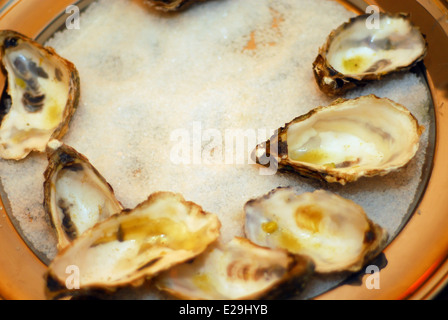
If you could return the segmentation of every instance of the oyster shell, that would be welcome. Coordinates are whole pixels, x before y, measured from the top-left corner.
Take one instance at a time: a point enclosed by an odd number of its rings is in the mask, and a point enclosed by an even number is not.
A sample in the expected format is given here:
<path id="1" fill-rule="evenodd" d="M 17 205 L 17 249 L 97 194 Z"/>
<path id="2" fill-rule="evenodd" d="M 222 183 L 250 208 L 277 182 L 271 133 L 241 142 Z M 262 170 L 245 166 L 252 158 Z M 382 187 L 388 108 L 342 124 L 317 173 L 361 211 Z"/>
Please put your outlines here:
<path id="1" fill-rule="evenodd" d="M 77 108 L 80 92 L 80 82 L 78 72 L 73 64 L 60 56 L 51 48 L 42 46 L 29 38 L 16 32 L 4 29 L 0 34 L 0 52 L 2 69 L 7 73 L 7 84 L 1 99 L 0 150 L 0 158 L 20 160 L 24 158 L 32 151 L 44 152 L 47 144 L 51 138 L 59 139 L 66 133 L 71 117 Z"/>
<path id="2" fill-rule="evenodd" d="M 44 207 L 57 233 L 59 250 L 65 247 L 85 231 L 101 221 L 116 213 L 121 212 L 123 208 L 120 202 L 116 199 L 112 187 L 88 160 L 85 156 L 79 153 L 74 149 L 56 140 L 51 140 L 47 147 L 48 165 L 44 175 Z"/>
<path id="3" fill-rule="evenodd" d="M 205 0 L 146 0 L 145 3 L 156 8 L 156 9 L 161 10 L 166 12 L 171 11 L 177 11 L 183 9 L 192 4 L 196 2 L 203 1 L 207 1 Z"/>
<path id="4" fill-rule="evenodd" d="M 380 253 L 386 243 L 388 235 L 386 231 L 378 225 L 369 220 L 362 207 L 352 201 L 341 197 L 328 191 L 318 190 L 312 193 L 306 193 L 298 195 L 290 188 L 278 188 L 266 195 L 257 199 L 250 200 L 245 206 L 245 230 L 247 238 L 259 245 L 274 248 L 283 248 L 295 253 L 309 256 L 315 262 L 315 272 L 320 273 L 326 273 L 348 271 L 357 272 L 370 260 Z"/>
<path id="5" fill-rule="evenodd" d="M 178 298 L 193 300 L 199 299 L 206 300 L 234 300 L 266 298 L 275 298 L 286 294 L 293 295 L 301 290 L 314 270 L 314 264 L 308 257 L 292 254 L 282 249 L 271 249 L 259 246 L 244 238 L 236 237 L 226 244 L 218 244 L 209 248 L 206 252 L 197 257 L 191 262 L 182 264 L 174 267 L 163 274 L 155 280 L 156 286 L 161 290 L 165 291 Z"/>
<path id="6" fill-rule="evenodd" d="M 326 44 L 320 48 L 319 53 L 313 64 L 315 78 L 320 89 L 328 95 L 340 95 L 353 88 L 364 85 L 371 81 L 378 80 L 390 73 L 408 70 L 424 59 L 427 51 L 427 43 L 419 29 L 412 24 L 408 15 L 380 13 L 379 20 L 379 27 L 370 26 L 367 22 L 370 15 L 361 15 L 351 19 L 333 31 L 328 37 Z"/>
<path id="7" fill-rule="evenodd" d="M 378 175 L 384 175 L 403 167 L 414 157 L 419 147 L 419 143 L 424 127 L 419 125 L 417 119 L 403 106 L 387 98 L 379 98 L 374 95 L 369 95 L 350 100 L 339 99 L 329 106 L 315 108 L 308 113 L 296 118 L 278 130 L 268 141 L 257 146 L 253 153 L 254 160 L 260 164 L 267 164 L 266 158 L 273 157 L 278 164 L 279 170 L 291 170 L 303 176 L 330 182 L 337 182 L 343 185 L 349 182 L 355 181 L 362 177 L 370 177 Z"/>
<path id="8" fill-rule="evenodd" d="M 168 192 L 158 192 L 153 194 L 146 200 L 131 210 L 126 209 L 97 224 L 83 233 L 68 246 L 58 253 L 49 266 L 45 276 L 47 285 L 46 292 L 48 298 L 58 298 L 68 295 L 75 295 L 87 294 L 91 291 L 99 290 L 106 291 L 113 291 L 121 286 L 142 284 L 146 280 L 171 267 L 197 256 L 205 250 L 207 246 L 216 240 L 220 233 L 220 222 L 216 215 L 205 212 L 196 204 L 185 201 L 181 195 Z M 75 266 L 77 271 L 77 289 L 70 289 L 66 284 L 70 275 L 66 273 L 67 268 Z"/>

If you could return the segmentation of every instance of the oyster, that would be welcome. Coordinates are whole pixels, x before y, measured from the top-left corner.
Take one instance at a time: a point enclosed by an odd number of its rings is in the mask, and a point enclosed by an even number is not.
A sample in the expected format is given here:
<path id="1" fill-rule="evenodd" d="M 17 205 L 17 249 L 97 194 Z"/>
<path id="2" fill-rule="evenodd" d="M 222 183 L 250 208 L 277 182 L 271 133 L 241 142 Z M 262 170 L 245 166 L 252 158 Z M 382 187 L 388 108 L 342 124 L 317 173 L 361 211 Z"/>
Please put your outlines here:
<path id="1" fill-rule="evenodd" d="M 68 129 L 69 122 L 78 105 L 80 90 L 80 82 L 78 72 L 73 64 L 58 55 L 52 48 L 44 47 L 25 36 L 13 31 L 3 30 L 0 34 L 0 51 L 2 68 L 7 74 L 7 84 L 1 99 L 0 122 L 0 158 L 20 160 L 24 158 L 32 151 L 44 152 L 46 146 L 50 139 L 57 139 L 62 137 Z"/>
<path id="2" fill-rule="evenodd" d="M 92 166 L 86 157 L 70 147 L 56 140 L 51 140 L 48 145 L 47 150 L 49 163 L 44 175 L 45 179 L 44 186 L 44 207 L 56 231 L 58 239 L 58 248 L 62 249 L 84 232 L 96 224 L 114 214 L 122 211 L 123 207 L 115 197 L 113 189 L 100 173 Z"/>
<path id="3" fill-rule="evenodd" d="M 182 299 L 223 300 L 270 298 L 280 297 L 285 294 L 292 295 L 301 290 L 314 270 L 314 264 L 308 257 L 292 254 L 282 249 L 272 249 L 258 246 L 244 238 L 236 237 L 226 244 L 218 244 L 210 248 L 191 262 L 176 266 L 166 272 L 156 279 L 155 283 L 158 288 Z"/>
<path id="4" fill-rule="evenodd" d="M 145 2 L 149 5 L 154 7 L 159 10 L 166 11 L 177 11 L 183 9 L 192 4 L 199 1 L 207 1 L 205 0 L 146 0 Z"/>
<path id="5" fill-rule="evenodd" d="M 45 276 L 47 285 L 46 293 L 49 298 L 58 298 L 68 295 L 82 295 L 96 290 L 107 291 L 112 291 L 121 286 L 142 284 L 145 279 L 150 278 L 175 265 L 190 259 L 201 253 L 213 242 L 217 239 L 220 233 L 220 222 L 216 215 L 205 212 L 196 204 L 185 201 L 181 195 L 168 192 L 158 192 L 153 194 L 146 200 L 131 210 L 126 209 L 97 224 L 86 231 L 60 252 L 51 263 Z M 66 281 L 70 280 L 66 270 L 75 266 L 77 281 L 73 285 L 74 289 L 66 285 Z"/>
<path id="6" fill-rule="evenodd" d="M 259 245 L 275 248 L 283 248 L 295 253 L 309 256 L 315 262 L 315 272 L 320 273 L 326 273 L 348 271 L 354 272 L 359 270 L 370 260 L 380 253 L 388 238 L 386 231 L 368 218 L 362 207 L 349 200 L 327 191 L 322 190 L 298 195 L 290 188 L 278 188 L 266 195 L 257 199 L 250 200 L 245 206 L 245 230 L 247 238 Z"/>
<path id="7" fill-rule="evenodd" d="M 349 182 L 355 181 L 362 177 L 369 177 L 386 174 L 403 167 L 413 158 L 419 147 L 419 141 L 424 128 L 418 124 L 417 119 L 403 106 L 387 98 L 379 98 L 374 95 L 369 95 L 349 100 L 339 99 L 329 106 L 315 108 L 308 113 L 296 118 L 281 128 L 267 141 L 257 146 L 253 153 L 254 160 L 260 164 L 267 164 L 266 158 L 273 157 L 281 170 L 292 170 L 303 176 L 330 182 L 337 182 L 343 185 Z"/>
<path id="8" fill-rule="evenodd" d="M 424 59 L 427 51 L 427 43 L 420 30 L 411 23 L 409 16 L 402 14 L 396 14 L 380 13 L 378 26 L 369 25 L 368 20 L 370 15 L 361 15 L 351 19 L 333 31 L 328 37 L 326 44 L 320 49 L 317 57 L 313 64 L 315 78 L 320 89 L 328 95 L 340 95 L 357 86 L 361 86 L 371 81 L 380 79 L 384 76 L 393 72 L 408 70 Z"/>

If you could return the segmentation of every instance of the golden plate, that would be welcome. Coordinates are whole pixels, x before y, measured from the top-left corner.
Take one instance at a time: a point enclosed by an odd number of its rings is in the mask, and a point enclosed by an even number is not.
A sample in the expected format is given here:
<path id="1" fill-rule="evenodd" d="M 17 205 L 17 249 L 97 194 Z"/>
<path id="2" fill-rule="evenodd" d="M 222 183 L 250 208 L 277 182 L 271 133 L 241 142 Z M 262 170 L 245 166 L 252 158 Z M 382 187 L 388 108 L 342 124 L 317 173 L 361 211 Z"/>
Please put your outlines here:
<path id="1" fill-rule="evenodd" d="M 338 1 L 348 8 L 359 13 L 364 12 L 367 5 L 376 5 L 386 12 L 409 12 L 414 23 L 419 26 L 426 36 L 429 46 L 428 54 L 424 62 L 425 68 L 424 73 L 432 96 L 435 127 L 433 132 L 434 150 L 431 167 L 426 169 L 429 183 L 421 186 L 421 197 L 417 199 L 411 216 L 401 231 L 384 251 L 387 258 L 387 267 L 380 271 L 380 289 L 370 289 L 365 285 L 354 286 L 349 284 L 341 285 L 317 297 L 317 299 L 381 299 L 385 300 L 412 299 L 433 299 L 448 282 L 448 212 L 448 199 L 445 194 L 448 189 L 448 104 L 448 26 L 448 3 L 443 0 L 377 0 Z M 12 300 L 34 300 L 45 299 L 43 274 L 46 270 L 46 263 L 39 258 L 22 237 L 7 213 L 8 209 L 0 201 L 0 298 Z M 64 12 L 68 5 L 77 4 L 81 10 L 93 1 L 54 0 L 2 0 L 0 4 L 0 29 L 12 29 L 38 40 L 46 40 L 60 27 L 69 15 Z M 4 88 L 4 78 L 0 78 L 0 89 Z M 362 278 L 363 284 L 367 280 L 368 274 Z"/>

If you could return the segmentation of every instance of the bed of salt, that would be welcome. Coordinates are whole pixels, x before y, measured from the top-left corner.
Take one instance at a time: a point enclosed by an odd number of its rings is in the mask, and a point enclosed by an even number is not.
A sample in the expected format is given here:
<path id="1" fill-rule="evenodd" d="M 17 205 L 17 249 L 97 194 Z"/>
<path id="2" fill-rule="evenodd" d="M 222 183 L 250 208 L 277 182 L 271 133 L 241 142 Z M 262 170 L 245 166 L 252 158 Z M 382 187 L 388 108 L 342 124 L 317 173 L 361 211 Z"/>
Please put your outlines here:
<path id="1" fill-rule="evenodd" d="M 324 187 L 361 205 L 372 220 L 387 229 L 392 236 L 400 229 L 419 191 L 422 173 L 425 169 L 431 124 L 429 93 L 422 75 L 410 72 L 389 76 L 384 80 L 350 92 L 345 97 L 351 98 L 371 93 L 391 99 L 406 106 L 426 128 L 416 157 L 402 170 L 384 177 L 363 179 L 345 186 L 320 184 L 289 173 L 261 175 L 259 166 L 250 163 L 245 154 L 243 161 L 232 154 L 229 137 L 236 132 L 254 133 L 257 141 L 248 138 L 244 149 L 249 153 L 257 142 L 265 141 L 271 131 L 315 107 L 329 104 L 333 100 L 319 91 L 312 75 L 312 63 L 330 31 L 355 15 L 337 3 L 329 0 L 224 0 L 201 3 L 180 14 L 168 15 L 149 9 L 136 0 L 100 0 L 90 5 L 80 18 L 80 29 L 66 30 L 57 33 L 46 43 L 77 66 L 81 79 L 82 92 L 80 104 L 63 141 L 85 155 L 113 187 L 117 197 L 125 207 L 132 208 L 157 190 L 179 192 L 187 199 L 218 215 L 222 223 L 220 241 L 227 241 L 236 236 L 243 236 L 243 206 L 249 199 L 263 195 L 279 186 L 291 186 L 301 193 Z M 0 174 L 6 206 L 27 241 L 46 262 L 56 255 L 56 239 L 43 210 L 43 174 L 48 162 L 43 154 L 33 154 L 23 161 L 0 161 Z M 317 279 L 309 285 L 304 297 L 311 297 L 332 287 L 336 280 Z M 151 293 L 141 289 L 127 294 L 145 294 L 150 297 Z"/>

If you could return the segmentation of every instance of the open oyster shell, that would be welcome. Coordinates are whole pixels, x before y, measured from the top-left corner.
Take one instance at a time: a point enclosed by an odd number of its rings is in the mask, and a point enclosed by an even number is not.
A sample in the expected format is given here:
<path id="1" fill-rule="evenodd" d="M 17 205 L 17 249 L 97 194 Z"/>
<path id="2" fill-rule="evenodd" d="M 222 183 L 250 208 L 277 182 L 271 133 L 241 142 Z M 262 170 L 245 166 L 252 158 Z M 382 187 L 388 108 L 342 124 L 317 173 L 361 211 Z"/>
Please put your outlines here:
<path id="1" fill-rule="evenodd" d="M 207 1 L 205 0 L 146 0 L 145 3 L 156 8 L 156 9 L 161 10 L 166 12 L 171 11 L 177 11 L 183 9 L 184 9 L 188 6 L 196 2 L 203 1 Z"/>
<path id="2" fill-rule="evenodd" d="M 14 31 L 4 30 L 0 32 L 0 50 L 1 64 L 3 71 L 7 73 L 7 84 L 1 98 L 0 109 L 0 158 L 20 160 L 24 158 L 32 151 L 44 152 L 47 144 L 51 138 L 59 139 L 66 133 L 71 117 L 77 108 L 80 92 L 80 82 L 78 72 L 73 64 L 60 56 L 51 48 L 42 46 L 29 38 Z"/>
<path id="3" fill-rule="evenodd" d="M 348 271 L 355 272 L 359 270 L 369 261 L 381 252 L 388 238 L 387 232 L 368 218 L 362 207 L 350 200 L 341 197 L 325 190 L 318 190 L 312 193 L 306 193 L 298 195 L 290 188 L 277 188 L 265 196 L 248 201 L 245 206 L 245 230 L 247 238 L 259 245 L 274 248 L 284 248 L 291 252 L 308 256 L 315 262 L 315 271 L 319 273 L 327 273 Z"/>
<path id="4" fill-rule="evenodd" d="M 370 177 L 378 175 L 384 175 L 403 167 L 414 157 L 419 147 L 420 137 L 424 129 L 413 115 L 403 106 L 387 98 L 379 98 L 374 95 L 369 95 L 350 100 L 339 99 L 329 106 L 315 108 L 308 113 L 296 118 L 278 130 L 268 141 L 257 146 L 253 153 L 254 160 L 260 164 L 268 164 L 267 158 L 273 157 L 278 164 L 278 169 L 293 171 L 303 176 L 330 182 L 337 182 L 343 185 L 349 182 L 355 181 L 362 177 Z"/>
<path id="5" fill-rule="evenodd" d="M 408 70 L 424 59 L 427 51 L 427 43 L 419 29 L 412 24 L 408 15 L 402 14 L 396 14 L 380 13 L 379 20 L 379 26 L 369 24 L 370 15 L 361 15 L 351 19 L 336 29 L 328 36 L 326 44 L 320 48 L 319 53 L 313 64 L 315 78 L 320 89 L 328 95 L 340 95 L 353 88 L 364 85 L 371 81 L 380 79 L 386 75 L 395 72 Z"/>
<path id="6" fill-rule="evenodd" d="M 44 175 L 44 207 L 58 236 L 58 250 L 62 249 L 84 232 L 99 222 L 116 213 L 121 212 L 123 208 L 120 202 L 116 199 L 112 187 L 88 160 L 85 156 L 79 153 L 74 149 L 56 140 L 51 140 L 47 147 L 48 165 Z"/>
<path id="7" fill-rule="evenodd" d="M 198 205 L 187 201 L 180 195 L 168 192 L 158 192 L 153 194 L 146 200 L 131 210 L 126 209 L 97 224 L 82 234 L 56 256 L 49 266 L 46 275 L 46 293 L 49 298 L 59 298 L 65 295 L 76 295 L 87 294 L 91 291 L 99 290 L 106 291 L 113 291 L 121 286 L 142 284 L 146 280 L 175 265 L 190 259 L 200 254 L 213 242 L 217 239 L 220 233 L 220 222 L 216 215 L 205 212 Z M 67 286 L 67 281 L 74 280 L 73 287 Z M 66 273 L 68 268 L 75 270 L 75 274 Z"/>
<path id="8" fill-rule="evenodd" d="M 289 253 L 282 249 L 271 249 L 259 246 L 244 238 L 236 237 L 226 244 L 218 244 L 211 247 L 205 252 L 190 262 L 176 266 L 164 273 L 154 281 L 159 290 L 165 291 L 178 298 L 192 300 L 235 300 L 284 297 L 286 294 L 291 296 L 301 291 L 314 270 L 314 264 L 308 257 Z"/>

